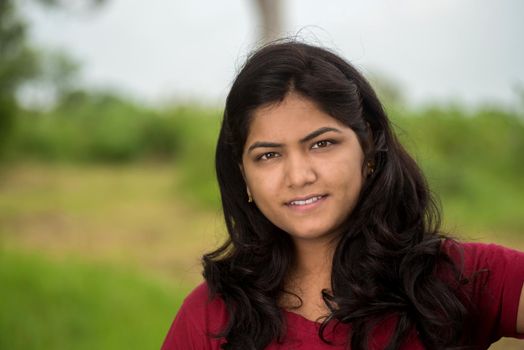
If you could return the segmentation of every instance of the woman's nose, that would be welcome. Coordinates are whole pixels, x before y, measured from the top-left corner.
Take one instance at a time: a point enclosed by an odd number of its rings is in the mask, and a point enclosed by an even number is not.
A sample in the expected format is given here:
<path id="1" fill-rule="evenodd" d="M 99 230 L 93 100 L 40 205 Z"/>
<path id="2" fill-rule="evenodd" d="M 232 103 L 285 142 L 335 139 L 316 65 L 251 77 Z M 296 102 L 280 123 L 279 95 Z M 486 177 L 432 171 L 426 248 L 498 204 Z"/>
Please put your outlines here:
<path id="1" fill-rule="evenodd" d="M 312 162 L 303 156 L 291 156 L 293 157 L 288 157 L 286 167 L 286 178 L 287 186 L 293 188 L 299 188 L 315 182 L 317 179 L 317 174 L 315 170 Z"/>

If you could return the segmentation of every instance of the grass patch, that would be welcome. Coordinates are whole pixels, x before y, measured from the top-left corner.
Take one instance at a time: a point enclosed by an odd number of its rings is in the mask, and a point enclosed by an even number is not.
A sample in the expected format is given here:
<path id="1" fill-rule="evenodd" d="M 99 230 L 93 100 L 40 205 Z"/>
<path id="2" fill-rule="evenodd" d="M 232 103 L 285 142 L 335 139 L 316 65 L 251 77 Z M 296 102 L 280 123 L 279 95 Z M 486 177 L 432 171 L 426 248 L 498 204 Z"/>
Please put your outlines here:
<path id="1" fill-rule="evenodd" d="M 60 263 L 35 255 L 24 254 L 2 250 L 0 254 L 0 333 L 0 349 L 148 349 L 159 348 L 175 313 L 189 288 L 169 286 L 129 271 L 121 271 L 101 265 L 95 266 L 69 261 Z"/>

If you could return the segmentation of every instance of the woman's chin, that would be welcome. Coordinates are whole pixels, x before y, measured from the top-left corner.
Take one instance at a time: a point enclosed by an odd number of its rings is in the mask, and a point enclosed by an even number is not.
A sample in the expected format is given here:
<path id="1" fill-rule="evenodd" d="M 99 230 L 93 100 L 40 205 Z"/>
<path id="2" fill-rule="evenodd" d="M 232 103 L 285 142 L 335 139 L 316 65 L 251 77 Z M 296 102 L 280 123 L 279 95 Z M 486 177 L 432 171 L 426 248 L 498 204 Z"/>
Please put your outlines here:
<path id="1" fill-rule="evenodd" d="M 317 228 L 319 229 L 314 229 L 304 230 L 303 228 L 300 230 L 293 231 L 288 233 L 294 241 L 306 241 L 327 240 L 333 237 L 331 233 L 330 230 L 323 229 Z"/>

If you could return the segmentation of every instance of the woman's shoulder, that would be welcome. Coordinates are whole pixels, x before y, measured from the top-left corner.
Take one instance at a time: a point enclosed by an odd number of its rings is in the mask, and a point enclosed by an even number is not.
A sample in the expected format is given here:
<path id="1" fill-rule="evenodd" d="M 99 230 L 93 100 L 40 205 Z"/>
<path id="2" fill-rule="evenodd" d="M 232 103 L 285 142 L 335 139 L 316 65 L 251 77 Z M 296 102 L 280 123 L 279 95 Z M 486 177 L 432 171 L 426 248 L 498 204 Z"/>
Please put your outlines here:
<path id="1" fill-rule="evenodd" d="M 479 284 L 484 284 L 488 279 L 491 284 L 503 285 L 508 278 L 512 278 L 518 282 L 524 275 L 524 252 L 500 245 L 492 243 L 472 242 L 463 242 L 451 239 L 447 239 L 442 242 L 441 249 L 451 260 L 460 273 L 466 278 L 474 276 Z"/>
<path id="2" fill-rule="evenodd" d="M 214 306 L 220 306 L 222 300 L 218 297 L 212 298 L 209 287 L 206 281 L 204 281 L 199 284 L 188 294 L 184 300 L 184 304 L 199 307 L 205 304 L 213 303 Z"/>
<path id="3" fill-rule="evenodd" d="M 190 315 L 194 322 L 197 322 L 199 325 L 206 326 L 207 329 L 214 328 L 217 324 L 221 325 L 226 322 L 227 312 L 226 306 L 222 298 L 218 294 L 213 295 L 210 290 L 208 284 L 204 281 L 195 287 L 187 296 L 184 300 L 179 312 L 186 312 Z"/>
<path id="4" fill-rule="evenodd" d="M 172 324 L 164 341 L 163 350 L 196 348 L 203 349 L 219 349 L 222 341 L 219 337 L 215 337 L 224 327 L 227 322 L 227 310 L 225 304 L 219 295 L 212 295 L 205 281 L 194 288 L 185 298 Z"/>
<path id="5" fill-rule="evenodd" d="M 524 252 L 500 245 L 491 243 L 469 242 L 460 242 L 452 240 L 445 240 L 442 245 L 442 250 L 452 259 L 459 271 L 463 285 L 463 289 L 468 297 L 470 306 L 474 307 L 473 311 L 480 317 L 477 317 L 479 334 L 483 334 L 484 337 L 489 337 L 491 342 L 503 336 L 520 337 L 516 333 L 516 322 L 520 295 L 524 281 Z"/>
<path id="6" fill-rule="evenodd" d="M 494 243 L 472 242 L 463 242 L 451 239 L 445 239 L 442 243 L 441 249 L 460 267 L 467 271 L 477 271 L 482 269 L 497 270 L 505 270 L 513 268 L 522 270 L 524 265 L 518 264 L 524 261 L 524 252 L 520 251 Z"/>

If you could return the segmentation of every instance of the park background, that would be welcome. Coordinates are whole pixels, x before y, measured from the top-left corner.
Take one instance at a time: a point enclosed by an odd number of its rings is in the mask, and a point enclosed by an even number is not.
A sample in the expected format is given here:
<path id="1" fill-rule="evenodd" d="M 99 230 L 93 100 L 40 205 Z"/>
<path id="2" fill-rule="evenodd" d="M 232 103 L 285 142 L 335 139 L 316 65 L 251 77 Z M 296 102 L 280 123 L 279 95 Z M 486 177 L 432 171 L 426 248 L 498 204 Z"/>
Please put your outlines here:
<path id="1" fill-rule="evenodd" d="M 0 0 L 0 349 L 158 349 L 184 296 L 201 280 L 199 256 L 220 244 L 225 234 L 213 166 L 214 148 L 225 97 L 234 75 L 251 49 L 279 35 L 295 35 L 309 42 L 329 47 L 353 62 L 373 82 L 403 142 L 419 161 L 443 207 L 445 231 L 466 240 L 495 242 L 524 250 L 524 49 L 522 44 L 524 4 L 519 1 L 374 1 L 370 2 L 336 1 L 325 3 L 310 1 L 239 0 L 224 2 L 198 1 L 76 0 Z M 521 342 L 506 340 L 494 345 L 492 349 L 524 349 Z"/>

